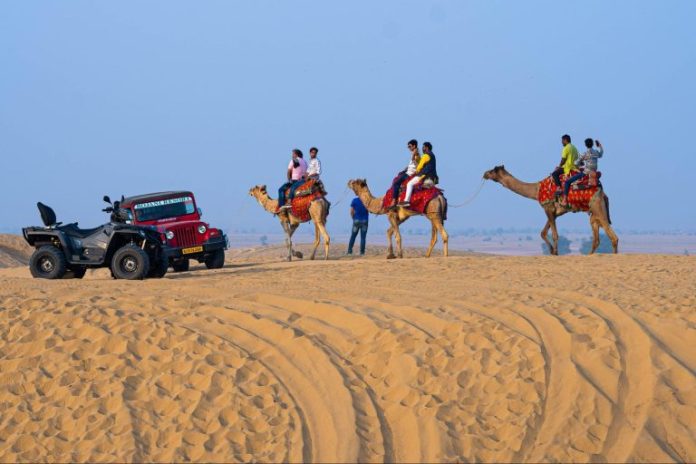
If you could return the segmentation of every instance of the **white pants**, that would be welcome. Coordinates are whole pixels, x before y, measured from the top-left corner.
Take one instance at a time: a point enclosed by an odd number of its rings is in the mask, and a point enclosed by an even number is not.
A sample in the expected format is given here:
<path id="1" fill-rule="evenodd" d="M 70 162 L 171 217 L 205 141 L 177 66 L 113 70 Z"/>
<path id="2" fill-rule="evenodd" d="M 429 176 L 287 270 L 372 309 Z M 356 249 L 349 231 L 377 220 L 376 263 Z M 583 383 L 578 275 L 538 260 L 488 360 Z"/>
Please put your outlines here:
<path id="1" fill-rule="evenodd" d="M 405 194 L 404 202 L 410 202 L 414 187 L 422 181 L 422 179 L 420 176 L 416 176 L 407 183 L 406 196 Z"/>

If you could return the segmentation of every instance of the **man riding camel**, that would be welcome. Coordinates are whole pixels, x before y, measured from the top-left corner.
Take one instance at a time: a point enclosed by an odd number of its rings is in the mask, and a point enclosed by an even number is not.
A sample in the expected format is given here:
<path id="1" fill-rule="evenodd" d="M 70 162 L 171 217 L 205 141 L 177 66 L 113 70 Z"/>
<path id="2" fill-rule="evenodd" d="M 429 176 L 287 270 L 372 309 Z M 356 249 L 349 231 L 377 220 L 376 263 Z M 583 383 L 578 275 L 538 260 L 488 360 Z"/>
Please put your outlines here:
<path id="1" fill-rule="evenodd" d="M 424 142 L 421 156 L 416 171 L 415 177 L 412 178 L 407 184 L 406 194 L 403 202 L 399 204 L 399 206 L 406 207 L 410 207 L 410 200 L 415 186 L 421 183 L 427 179 L 430 179 L 433 183 L 433 185 L 439 183 L 436 167 L 436 158 L 432 150 L 432 144 L 429 142 Z"/>
<path id="2" fill-rule="evenodd" d="M 587 138 L 584 142 L 587 150 L 576 160 L 576 167 L 581 171 L 567 179 L 564 186 L 563 196 L 561 200 L 562 205 L 567 205 L 567 197 L 572 184 L 581 180 L 587 176 L 596 175 L 598 168 L 598 159 L 602 157 L 604 152 L 602 144 L 598 139 L 594 141 L 598 149 L 593 149 L 593 139 Z"/>
<path id="3" fill-rule="evenodd" d="M 562 187 L 560 179 L 561 174 L 565 174 L 566 176 L 572 171 L 576 169 L 575 164 L 578 158 L 578 152 L 575 146 L 571 142 L 571 138 L 569 134 L 564 134 L 561 139 L 563 147 L 561 156 L 561 160 L 557 168 L 551 174 L 555 183 L 558 188 L 556 192 L 556 196 L 562 195 L 561 189 Z"/>
<path id="4" fill-rule="evenodd" d="M 287 176 L 288 182 L 284 183 L 279 189 L 278 194 L 278 212 L 285 209 L 291 208 L 290 202 L 294 196 L 295 190 L 305 182 L 308 165 L 304 159 L 302 151 L 298 149 L 292 149 L 292 158 L 287 169 Z M 286 191 L 289 187 L 289 193 L 287 203 L 286 205 Z"/>
<path id="5" fill-rule="evenodd" d="M 321 172 L 321 163 L 317 156 L 318 154 L 318 148 L 312 146 L 309 151 L 310 155 L 310 160 L 308 164 L 307 178 L 312 179 L 319 179 Z"/>
<path id="6" fill-rule="evenodd" d="M 394 180 L 392 186 L 392 208 L 397 205 L 399 195 L 402 183 L 416 173 L 416 169 L 420 159 L 420 154 L 418 150 L 418 143 L 416 139 L 412 139 L 407 143 L 407 147 L 411 153 L 410 160 L 406 168 L 400 172 Z"/>

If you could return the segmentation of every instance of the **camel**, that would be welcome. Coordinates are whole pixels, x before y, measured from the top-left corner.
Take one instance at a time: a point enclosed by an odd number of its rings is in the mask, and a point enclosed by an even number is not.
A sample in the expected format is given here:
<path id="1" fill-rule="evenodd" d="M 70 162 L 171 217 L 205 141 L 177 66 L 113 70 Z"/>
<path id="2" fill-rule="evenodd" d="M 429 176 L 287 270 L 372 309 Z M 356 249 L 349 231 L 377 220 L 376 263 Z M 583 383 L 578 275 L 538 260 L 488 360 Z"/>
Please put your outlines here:
<path id="1" fill-rule="evenodd" d="M 361 200 L 369 212 L 378 215 L 387 214 L 390 225 L 387 234 L 389 245 L 387 259 L 403 258 L 402 242 L 399 225 L 411 217 L 422 214 L 402 207 L 394 209 L 383 208 L 383 197 L 375 198 L 371 193 L 365 179 L 357 179 L 348 181 L 348 187 L 352 189 Z M 425 215 L 431 222 L 431 240 L 425 256 L 430 257 L 437 240 L 438 231 L 442 238 L 443 244 L 443 256 L 448 257 L 448 235 L 444 225 L 447 208 L 447 199 L 441 194 L 427 204 Z M 396 256 L 393 251 L 392 238 L 395 234 L 398 254 Z"/>
<path id="2" fill-rule="evenodd" d="M 290 213 L 290 210 L 283 210 L 277 213 L 278 201 L 269 197 L 265 185 L 257 185 L 249 190 L 249 195 L 255 198 L 266 211 L 278 216 L 281 224 L 286 235 L 286 243 L 288 250 L 287 260 L 291 261 L 293 256 L 298 258 L 302 258 L 302 252 L 292 250 L 292 235 L 302 222 L 301 220 Z M 310 259 L 314 260 L 320 241 L 320 233 L 324 241 L 325 260 L 328 260 L 329 254 L 330 238 L 326 228 L 326 223 L 329 210 L 329 202 L 323 197 L 314 200 L 310 203 L 309 212 L 311 219 L 314 223 L 315 227 L 315 239 L 313 245 L 313 249 Z"/>
<path id="3" fill-rule="evenodd" d="M 594 253 L 599 245 L 599 228 L 603 227 L 612 243 L 614 253 L 618 253 L 618 237 L 612 227 L 609 212 L 609 199 L 600 187 L 600 196 L 592 200 L 589 206 L 590 223 L 593 234 L 593 240 L 590 254 Z M 538 201 L 538 195 L 541 182 L 528 183 L 520 181 L 506 171 L 504 166 L 496 166 L 495 168 L 484 173 L 483 178 L 497 182 L 518 195 Z M 558 255 L 558 233 L 556 225 L 556 218 L 570 211 L 555 202 L 545 205 L 541 205 L 547 215 L 547 221 L 541 232 L 541 237 L 548 246 L 552 255 Z M 549 242 L 547 234 L 550 227 L 552 232 L 553 245 Z"/>

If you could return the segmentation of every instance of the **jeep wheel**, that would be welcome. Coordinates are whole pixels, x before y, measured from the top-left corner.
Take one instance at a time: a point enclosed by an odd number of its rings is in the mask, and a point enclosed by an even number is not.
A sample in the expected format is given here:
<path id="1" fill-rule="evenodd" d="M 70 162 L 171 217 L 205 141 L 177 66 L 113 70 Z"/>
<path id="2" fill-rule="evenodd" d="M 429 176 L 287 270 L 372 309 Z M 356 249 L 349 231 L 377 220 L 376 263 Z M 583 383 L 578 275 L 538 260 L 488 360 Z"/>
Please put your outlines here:
<path id="1" fill-rule="evenodd" d="M 219 269 L 223 267 L 225 258 L 225 253 L 223 249 L 219 249 L 209 256 L 205 258 L 205 264 L 208 269 Z"/>
<path id="2" fill-rule="evenodd" d="M 176 261 L 172 262 L 172 267 L 174 271 L 175 272 L 185 272 L 189 270 L 189 261 L 188 259 L 184 259 L 180 261 Z"/>
<path id="3" fill-rule="evenodd" d="M 147 276 L 150 269 L 150 260 L 146 252 L 136 245 L 131 244 L 127 244 L 118 249 L 113 256 L 111 266 L 111 270 L 115 278 L 120 279 L 135 280 L 139 280 L 143 279 Z"/>
<path id="4" fill-rule="evenodd" d="M 30 259 L 29 265 L 32 276 L 36 278 L 53 279 L 60 279 L 65 275 L 67 268 L 67 264 L 66 259 L 62 251 L 53 246 L 42 246 L 33 253 Z"/>
<path id="5" fill-rule="evenodd" d="M 86 272 L 87 268 L 84 266 L 70 266 L 67 273 L 66 273 L 64 277 L 69 278 L 73 278 L 82 279 L 84 276 Z"/>
<path id="6" fill-rule="evenodd" d="M 156 265 L 153 261 L 152 266 L 148 275 L 148 277 L 153 278 L 162 278 L 167 272 L 169 265 L 169 260 L 165 257 L 160 257 Z"/>

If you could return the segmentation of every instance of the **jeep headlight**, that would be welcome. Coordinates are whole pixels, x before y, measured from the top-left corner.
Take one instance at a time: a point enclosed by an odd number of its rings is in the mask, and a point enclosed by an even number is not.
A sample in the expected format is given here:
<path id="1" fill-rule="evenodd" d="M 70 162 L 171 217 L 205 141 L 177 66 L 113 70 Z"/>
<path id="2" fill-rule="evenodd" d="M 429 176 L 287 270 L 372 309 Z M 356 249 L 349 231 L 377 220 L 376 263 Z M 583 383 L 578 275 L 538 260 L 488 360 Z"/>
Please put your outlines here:
<path id="1" fill-rule="evenodd" d="M 168 230 L 165 235 L 168 240 L 169 240 L 173 239 L 175 235 L 173 231 L 169 230 Z"/>
<path id="2" fill-rule="evenodd" d="M 198 231 L 200 234 L 204 234 L 205 233 L 207 229 L 205 225 L 202 224 L 198 226 Z"/>

